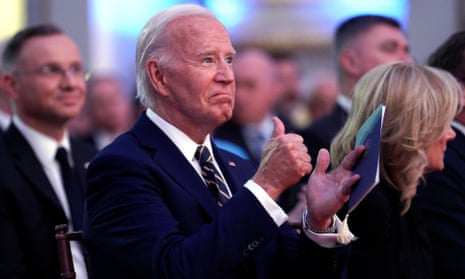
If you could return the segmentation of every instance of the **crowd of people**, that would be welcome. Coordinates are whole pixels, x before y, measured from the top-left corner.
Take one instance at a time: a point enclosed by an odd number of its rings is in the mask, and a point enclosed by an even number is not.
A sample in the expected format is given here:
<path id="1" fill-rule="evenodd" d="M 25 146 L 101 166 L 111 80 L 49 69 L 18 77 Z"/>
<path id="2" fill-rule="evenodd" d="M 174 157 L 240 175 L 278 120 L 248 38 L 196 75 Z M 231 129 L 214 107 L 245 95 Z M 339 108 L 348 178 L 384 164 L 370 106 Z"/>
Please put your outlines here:
<path id="1" fill-rule="evenodd" d="M 43 24 L 26 27 L 1 44 L 0 117 L 0 278 L 61 278 L 54 230 L 56 225 L 67 224 L 72 231 L 82 231 L 83 239 L 70 245 L 77 279 L 113 278 L 296 278 L 303 275 L 313 278 L 464 278 L 465 216 L 464 138 L 465 134 L 465 32 L 457 32 L 431 53 L 427 66 L 414 62 L 402 26 L 394 19 L 379 15 L 363 15 L 350 18 L 338 25 L 334 37 L 335 75 L 310 76 L 302 71 L 297 58 L 290 55 L 276 55 L 259 47 L 235 48 L 224 25 L 208 9 L 196 4 L 178 4 L 157 12 L 144 25 L 137 39 L 136 52 L 136 96 L 126 92 L 119 78 L 110 74 L 87 76 L 77 44 L 55 24 Z M 352 188 L 364 174 L 352 172 L 368 147 L 355 145 L 357 132 L 381 103 L 386 107 L 381 134 L 379 184 L 347 215 L 347 204 Z"/>

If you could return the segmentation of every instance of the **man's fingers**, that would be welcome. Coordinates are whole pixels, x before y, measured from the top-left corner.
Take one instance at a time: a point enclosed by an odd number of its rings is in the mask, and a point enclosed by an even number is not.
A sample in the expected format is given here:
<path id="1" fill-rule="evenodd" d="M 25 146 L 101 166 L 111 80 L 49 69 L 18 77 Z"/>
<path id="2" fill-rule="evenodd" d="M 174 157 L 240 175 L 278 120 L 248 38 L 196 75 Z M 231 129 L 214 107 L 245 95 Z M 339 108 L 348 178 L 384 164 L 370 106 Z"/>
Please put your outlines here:
<path id="1" fill-rule="evenodd" d="M 354 168 L 359 159 L 363 154 L 366 148 L 362 145 L 360 145 L 345 156 L 341 164 L 344 169 L 351 170 Z"/>
<path id="2" fill-rule="evenodd" d="M 341 181 L 341 191 L 343 195 L 349 195 L 352 189 L 352 188 L 355 184 L 360 178 L 360 175 L 358 174 L 354 174 L 356 175 L 351 175 L 351 176 Z"/>

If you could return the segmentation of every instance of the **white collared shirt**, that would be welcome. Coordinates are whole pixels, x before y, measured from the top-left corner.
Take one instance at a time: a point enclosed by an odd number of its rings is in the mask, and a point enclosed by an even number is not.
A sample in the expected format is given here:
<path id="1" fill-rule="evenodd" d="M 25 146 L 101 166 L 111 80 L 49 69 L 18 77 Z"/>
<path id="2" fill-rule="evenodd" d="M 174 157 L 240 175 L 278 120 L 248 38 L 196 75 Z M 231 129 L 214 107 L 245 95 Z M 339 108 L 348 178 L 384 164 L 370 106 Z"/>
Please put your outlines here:
<path id="1" fill-rule="evenodd" d="M 9 125 L 11 120 L 11 116 L 3 111 L 1 109 L 0 112 L 0 129 L 4 131 L 6 130 Z"/>
<path id="2" fill-rule="evenodd" d="M 465 135 L 465 125 L 462 124 L 457 121 L 454 120 L 451 124 L 451 126 L 455 128 L 459 131 L 464 135 Z"/>
<path id="3" fill-rule="evenodd" d="M 337 100 L 336 101 L 339 106 L 340 106 L 348 113 L 350 112 L 352 104 L 352 100 L 348 97 L 342 93 L 337 96 Z"/>
<path id="4" fill-rule="evenodd" d="M 100 130 L 99 130 L 95 132 L 94 137 L 95 145 L 98 150 L 100 150 L 102 149 L 112 142 L 120 133 L 110 133 L 106 131 Z"/>

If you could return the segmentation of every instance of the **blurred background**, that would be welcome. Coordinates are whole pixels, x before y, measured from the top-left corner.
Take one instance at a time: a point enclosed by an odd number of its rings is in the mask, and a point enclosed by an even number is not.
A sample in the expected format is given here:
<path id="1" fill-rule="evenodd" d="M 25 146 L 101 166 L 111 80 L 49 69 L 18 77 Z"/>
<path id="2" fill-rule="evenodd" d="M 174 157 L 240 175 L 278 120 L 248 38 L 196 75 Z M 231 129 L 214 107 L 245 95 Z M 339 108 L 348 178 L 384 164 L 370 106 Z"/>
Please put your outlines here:
<path id="1" fill-rule="evenodd" d="M 39 23 L 52 22 L 57 24 L 77 41 L 88 69 L 93 72 L 111 72 L 122 77 L 125 85 L 129 91 L 134 90 L 135 71 L 134 62 L 136 41 L 138 33 L 149 17 L 159 10 L 178 3 L 197 3 L 207 7 L 216 14 L 229 30 L 235 48 L 252 45 L 262 47 L 274 54 L 291 53 L 299 57 L 299 63 L 306 72 L 333 71 L 333 63 L 331 57 L 333 32 L 338 24 L 343 20 L 354 15 L 368 13 L 380 14 L 394 17 L 401 22 L 409 39 L 413 56 L 418 63 L 425 63 L 428 55 L 453 32 L 465 28 L 465 1 L 461 0 L 297 0 L 208 0 L 199 1 L 160 0 L 0 0 L 0 40 L 5 40 L 19 29 L 25 26 Z"/>

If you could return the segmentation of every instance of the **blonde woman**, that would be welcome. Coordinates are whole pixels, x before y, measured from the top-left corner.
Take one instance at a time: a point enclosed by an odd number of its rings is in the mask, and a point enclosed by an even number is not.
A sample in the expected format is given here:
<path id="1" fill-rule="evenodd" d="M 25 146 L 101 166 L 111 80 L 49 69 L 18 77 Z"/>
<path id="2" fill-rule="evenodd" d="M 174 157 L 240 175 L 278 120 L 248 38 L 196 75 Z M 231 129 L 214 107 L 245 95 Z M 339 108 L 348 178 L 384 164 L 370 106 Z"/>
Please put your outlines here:
<path id="1" fill-rule="evenodd" d="M 346 123 L 331 145 L 332 163 L 334 168 L 340 165 L 344 155 L 353 149 L 357 131 L 370 114 L 381 104 L 386 105 L 382 135 L 380 159 L 380 173 L 381 181 L 351 213 L 348 222 L 350 230 L 358 239 L 351 244 L 351 255 L 347 271 L 348 278 L 430 278 L 432 273 L 432 258 L 428 236 L 421 222 L 421 212 L 415 209 L 414 197 L 419 183 L 425 173 L 442 170 L 444 166 L 443 160 L 447 142 L 456 136 L 450 125 L 452 120 L 458 111 L 461 90 L 454 77 L 444 71 L 426 66 L 401 63 L 392 63 L 376 67 L 365 75 L 356 85 L 354 89 L 352 110 Z"/>

